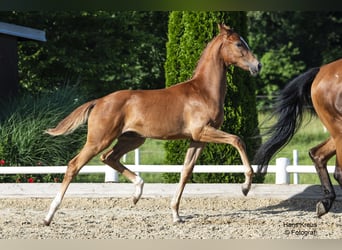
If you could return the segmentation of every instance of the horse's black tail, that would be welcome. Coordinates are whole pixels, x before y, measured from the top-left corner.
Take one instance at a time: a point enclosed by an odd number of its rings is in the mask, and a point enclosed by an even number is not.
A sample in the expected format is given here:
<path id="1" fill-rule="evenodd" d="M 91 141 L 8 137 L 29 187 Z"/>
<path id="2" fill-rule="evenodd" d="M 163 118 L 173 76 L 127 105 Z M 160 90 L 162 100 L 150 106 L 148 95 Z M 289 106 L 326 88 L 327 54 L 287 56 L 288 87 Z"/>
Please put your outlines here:
<path id="1" fill-rule="evenodd" d="M 300 75 L 287 84 L 285 88 L 281 91 L 279 96 L 277 99 L 273 115 L 278 117 L 278 121 L 268 129 L 265 135 L 269 137 L 265 143 L 263 143 L 257 151 L 254 160 L 254 164 L 258 165 L 258 172 L 262 171 L 264 167 L 268 165 L 273 155 L 288 143 L 301 125 L 305 106 L 312 108 L 311 93 L 311 85 L 320 68 L 313 68 Z"/>

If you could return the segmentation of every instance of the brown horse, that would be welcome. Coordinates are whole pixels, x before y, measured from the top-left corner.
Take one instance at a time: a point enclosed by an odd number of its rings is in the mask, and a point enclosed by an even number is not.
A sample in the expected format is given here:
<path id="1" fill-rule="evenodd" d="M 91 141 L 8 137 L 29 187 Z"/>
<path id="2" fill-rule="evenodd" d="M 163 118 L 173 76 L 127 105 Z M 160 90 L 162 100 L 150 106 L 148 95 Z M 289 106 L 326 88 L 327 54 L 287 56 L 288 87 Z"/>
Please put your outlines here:
<path id="1" fill-rule="evenodd" d="M 255 163 L 259 165 L 259 171 L 268 164 L 273 155 L 281 148 L 289 142 L 300 126 L 305 107 L 314 108 L 313 114 L 315 110 L 321 121 L 330 133 L 330 138 L 310 150 L 309 154 L 315 165 L 315 167 L 320 179 L 324 194 L 324 198 L 317 203 L 316 210 L 318 217 L 327 213 L 330 209 L 336 197 L 327 169 L 327 163 L 330 158 L 336 154 L 336 163 L 334 177 L 342 187 L 342 59 L 330 63 L 316 68 L 311 69 L 292 80 L 281 92 L 276 104 L 275 113 L 279 118 L 277 122 L 265 133 L 271 136 L 258 150 L 254 159 Z"/>
<path id="2" fill-rule="evenodd" d="M 87 141 L 78 155 L 69 162 L 60 190 L 52 202 L 44 223 L 49 225 L 72 179 L 89 160 L 106 148 L 117 138 L 117 142 L 113 149 L 101 155 L 101 160 L 122 174 L 135 184 L 135 192 L 133 196 L 134 205 L 142 195 L 144 181 L 141 178 L 120 163 L 120 158 L 126 153 L 142 145 L 146 138 L 165 139 L 190 139 L 191 143 L 186 155 L 178 188 L 171 202 L 171 208 L 174 222 L 182 221 L 178 213 L 181 196 L 186 183 L 190 176 L 196 161 L 206 143 L 225 143 L 233 145 L 239 152 L 245 167 L 245 181 L 242 186 L 242 191 L 246 195 L 250 189 L 253 172 L 246 154 L 244 142 L 239 137 L 217 130 L 223 122 L 224 100 L 226 89 L 226 73 L 228 65 L 235 65 L 255 75 L 260 71 L 261 65 L 251 52 L 246 42 L 232 29 L 223 25 L 219 25 L 220 33 L 208 44 L 199 61 L 192 79 L 165 89 L 153 90 L 128 90 L 118 91 L 101 98 L 86 103 L 79 107 L 58 124 L 56 128 L 47 130 L 48 134 L 55 136 L 70 133 L 88 120 L 88 128 Z"/>

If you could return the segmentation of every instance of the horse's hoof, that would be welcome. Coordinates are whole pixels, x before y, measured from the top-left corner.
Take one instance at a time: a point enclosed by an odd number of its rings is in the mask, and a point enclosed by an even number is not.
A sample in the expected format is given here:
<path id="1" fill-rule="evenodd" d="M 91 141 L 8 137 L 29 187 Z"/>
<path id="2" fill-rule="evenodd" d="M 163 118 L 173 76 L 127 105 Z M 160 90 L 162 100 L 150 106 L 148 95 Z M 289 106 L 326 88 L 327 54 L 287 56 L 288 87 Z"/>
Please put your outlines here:
<path id="1" fill-rule="evenodd" d="M 316 213 L 319 218 L 328 212 L 327 208 L 326 207 L 322 201 L 321 201 L 317 203 L 316 208 Z"/>

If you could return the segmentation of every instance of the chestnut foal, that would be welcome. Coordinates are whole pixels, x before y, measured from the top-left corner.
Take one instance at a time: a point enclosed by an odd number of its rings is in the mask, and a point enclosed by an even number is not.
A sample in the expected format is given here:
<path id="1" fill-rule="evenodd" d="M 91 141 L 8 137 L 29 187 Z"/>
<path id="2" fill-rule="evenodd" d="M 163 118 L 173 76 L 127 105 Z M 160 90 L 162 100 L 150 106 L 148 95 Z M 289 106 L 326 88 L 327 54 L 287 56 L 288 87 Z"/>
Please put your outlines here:
<path id="1" fill-rule="evenodd" d="M 219 28 L 220 32 L 207 46 L 203 52 L 195 71 L 192 79 L 164 89 L 152 90 L 124 90 L 115 92 L 103 97 L 86 103 L 76 109 L 54 128 L 46 131 L 50 135 L 56 136 L 71 133 L 80 125 L 88 121 L 88 131 L 86 143 L 78 155 L 69 162 L 60 190 L 52 202 L 48 213 L 44 221 L 45 225 L 49 225 L 72 179 L 88 161 L 105 149 L 117 138 L 117 142 L 113 148 L 101 156 L 101 160 L 106 164 L 112 167 L 134 183 L 135 187 L 133 202 L 137 203 L 142 194 L 144 182 L 141 178 L 120 163 L 120 158 L 126 153 L 140 146 L 145 142 L 145 138 L 166 139 L 189 139 L 191 143 L 186 155 L 177 190 L 171 202 L 173 221 L 178 222 L 182 221 L 178 211 L 182 193 L 187 181 L 191 174 L 197 159 L 206 143 L 223 143 L 230 144 L 238 150 L 245 168 L 245 181 L 242 186 L 242 191 L 246 196 L 250 189 L 253 175 L 253 170 L 247 157 L 244 143 L 238 136 L 226 133 L 218 129 L 222 124 L 224 117 L 224 102 L 226 91 L 226 72 L 228 66 L 235 65 L 255 75 L 261 70 L 261 64 L 252 53 L 244 39 L 228 26 L 221 24 Z"/>

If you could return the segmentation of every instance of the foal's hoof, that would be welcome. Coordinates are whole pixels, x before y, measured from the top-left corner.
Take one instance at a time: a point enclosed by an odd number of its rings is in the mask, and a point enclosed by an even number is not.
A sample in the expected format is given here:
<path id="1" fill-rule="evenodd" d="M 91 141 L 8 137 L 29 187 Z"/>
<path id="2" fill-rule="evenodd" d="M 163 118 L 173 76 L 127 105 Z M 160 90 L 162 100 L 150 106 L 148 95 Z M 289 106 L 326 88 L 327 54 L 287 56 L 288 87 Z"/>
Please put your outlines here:
<path id="1" fill-rule="evenodd" d="M 46 226 L 50 226 L 51 221 L 48 221 L 44 219 L 43 222 L 44 225 Z"/>
<path id="2" fill-rule="evenodd" d="M 133 196 L 132 201 L 133 199 L 133 203 L 135 206 L 138 201 L 139 201 L 140 197 L 137 197 Z"/>
<path id="3" fill-rule="evenodd" d="M 242 186 L 242 192 L 246 197 L 249 191 L 250 191 L 251 185 L 246 183 L 245 182 Z"/>
<path id="4" fill-rule="evenodd" d="M 178 218 L 173 218 L 173 224 L 178 224 L 183 223 L 186 221 L 180 217 L 176 217 Z"/>

